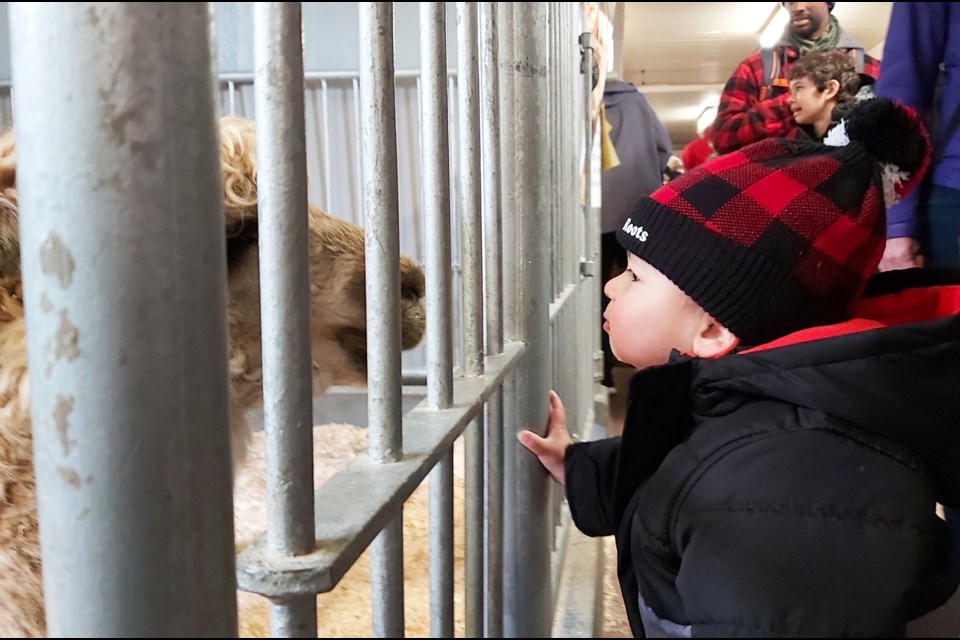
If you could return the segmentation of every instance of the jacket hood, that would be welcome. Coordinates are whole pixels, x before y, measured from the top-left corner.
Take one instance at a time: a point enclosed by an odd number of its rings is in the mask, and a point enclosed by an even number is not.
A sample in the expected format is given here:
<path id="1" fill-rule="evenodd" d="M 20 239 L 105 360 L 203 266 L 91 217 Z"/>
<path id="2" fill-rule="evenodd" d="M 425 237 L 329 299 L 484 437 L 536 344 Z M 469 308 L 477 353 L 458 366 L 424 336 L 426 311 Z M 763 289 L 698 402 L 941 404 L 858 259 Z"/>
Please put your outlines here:
<path id="1" fill-rule="evenodd" d="M 782 401 L 837 417 L 909 448 L 928 462 L 938 485 L 938 500 L 943 504 L 960 505 L 960 287 L 960 271 L 912 270 L 879 274 L 872 279 L 864 296 L 856 306 L 854 319 L 838 324 L 804 330 L 755 348 L 713 360 L 698 359 L 693 362 L 694 410 L 699 415 L 727 414 L 742 402 L 762 397 Z"/>
<path id="2" fill-rule="evenodd" d="M 609 107 L 616 104 L 623 99 L 623 95 L 631 95 L 638 92 L 637 87 L 631 83 L 618 80 L 612 80 L 608 79 L 605 83 L 604 88 L 603 101 L 605 106 Z"/>

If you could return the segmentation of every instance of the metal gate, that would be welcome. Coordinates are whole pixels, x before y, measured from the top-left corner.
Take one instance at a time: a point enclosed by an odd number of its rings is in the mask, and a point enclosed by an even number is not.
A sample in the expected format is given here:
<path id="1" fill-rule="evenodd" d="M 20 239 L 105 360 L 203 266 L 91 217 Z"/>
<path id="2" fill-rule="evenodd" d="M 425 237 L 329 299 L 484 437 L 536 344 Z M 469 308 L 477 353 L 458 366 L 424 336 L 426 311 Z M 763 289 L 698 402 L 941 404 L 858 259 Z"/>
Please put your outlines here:
<path id="1" fill-rule="evenodd" d="M 421 3 L 421 73 L 417 82 L 423 259 L 427 279 L 426 400 L 403 416 L 400 401 L 398 158 L 392 3 L 360 3 L 361 70 L 351 85 L 357 93 L 359 192 L 366 235 L 369 451 L 313 492 L 309 439 L 296 425 L 311 424 L 306 257 L 301 243 L 306 222 L 305 96 L 300 3 L 257 3 L 255 96 L 259 163 L 260 253 L 269 503 L 267 533 L 234 558 L 228 435 L 223 236 L 217 221 L 216 105 L 208 4 L 77 3 L 66 8 L 21 3 L 11 9 L 23 241 L 22 248 L 48 631 L 51 635 L 236 635 L 235 586 L 270 597 L 273 636 L 316 636 L 316 594 L 330 590 L 372 543 L 375 635 L 403 636 L 402 504 L 430 475 L 431 635 L 453 636 L 453 441 L 466 438 L 466 636 L 549 636 L 557 596 L 562 544 L 569 525 L 561 493 L 514 435 L 520 428 L 545 427 L 550 387 L 563 396 L 572 432 L 592 436 L 599 343 L 598 227 L 591 206 L 590 64 L 581 74 L 581 3 L 468 3 L 457 6 L 456 147 L 449 143 L 451 100 L 444 37 L 445 3 Z M 79 347 L 75 357 L 47 362 L 46 345 L 63 337 L 65 318 Z M 68 459 L 61 445 L 54 416 L 68 402 L 75 446 Z M 326 201 L 332 197 L 328 154 L 318 153 Z M 224 78 L 227 105 L 236 98 L 238 78 Z M 90 482 L 63 483 L 65 467 Z M 451 198 L 451 156 L 456 153 L 455 197 Z M 452 268 L 452 245 L 458 246 L 458 279 Z"/>

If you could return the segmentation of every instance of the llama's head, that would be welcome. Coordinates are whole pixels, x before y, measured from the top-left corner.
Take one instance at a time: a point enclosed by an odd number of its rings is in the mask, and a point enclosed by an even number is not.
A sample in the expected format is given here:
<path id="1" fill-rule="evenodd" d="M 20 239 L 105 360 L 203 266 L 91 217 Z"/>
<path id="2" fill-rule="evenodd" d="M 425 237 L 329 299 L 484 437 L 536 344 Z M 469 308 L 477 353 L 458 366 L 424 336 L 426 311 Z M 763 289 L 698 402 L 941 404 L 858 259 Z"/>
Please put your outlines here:
<path id="1" fill-rule="evenodd" d="M 224 192 L 225 231 L 228 267 L 228 315 L 230 331 L 230 376 L 234 411 L 244 412 L 262 403 L 260 302 L 255 131 L 253 121 L 225 116 L 220 121 L 220 153 Z M 364 384 L 366 377 L 365 251 L 363 230 L 310 206 L 309 227 L 311 322 L 314 390 L 317 394 L 332 384 Z M 19 240 L 14 131 L 10 130 L 0 136 L 0 282 L 19 284 Z M 421 341 L 425 328 L 423 272 L 411 259 L 400 257 L 401 285 L 402 349 L 410 349 Z"/>
<path id="2" fill-rule="evenodd" d="M 309 211 L 310 308 L 314 384 L 315 393 L 333 384 L 363 384 L 366 379 L 365 245 L 363 229 L 310 206 Z M 224 182 L 224 198 L 228 257 L 229 307 L 231 335 L 231 376 L 234 394 L 240 408 L 249 408 L 260 402 L 260 327 L 255 129 L 251 121 L 233 117 L 221 118 L 221 160 Z M 400 260 L 402 349 L 411 349 L 421 341 L 425 327 L 423 271 L 410 259 L 404 256 Z"/>

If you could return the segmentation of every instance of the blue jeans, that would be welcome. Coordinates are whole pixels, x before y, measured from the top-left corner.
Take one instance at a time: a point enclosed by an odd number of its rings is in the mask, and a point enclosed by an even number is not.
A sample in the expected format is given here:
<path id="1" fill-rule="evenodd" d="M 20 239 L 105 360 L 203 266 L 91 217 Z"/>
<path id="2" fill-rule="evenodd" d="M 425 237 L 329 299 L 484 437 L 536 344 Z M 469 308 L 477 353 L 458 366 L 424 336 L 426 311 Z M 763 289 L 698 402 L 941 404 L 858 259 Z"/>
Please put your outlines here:
<path id="1" fill-rule="evenodd" d="M 922 222 L 920 237 L 921 250 L 925 258 L 925 267 L 960 267 L 960 190 L 934 185 L 930 189 L 926 202 L 921 208 Z M 945 507 L 944 511 L 951 538 L 955 556 L 960 564 L 960 508 Z"/>
<path id="2" fill-rule="evenodd" d="M 952 189 L 947 187 L 932 185 L 927 196 L 926 202 L 921 204 L 920 211 L 921 220 L 919 238 L 922 252 L 925 258 L 925 267 L 960 267 L 960 189 Z"/>

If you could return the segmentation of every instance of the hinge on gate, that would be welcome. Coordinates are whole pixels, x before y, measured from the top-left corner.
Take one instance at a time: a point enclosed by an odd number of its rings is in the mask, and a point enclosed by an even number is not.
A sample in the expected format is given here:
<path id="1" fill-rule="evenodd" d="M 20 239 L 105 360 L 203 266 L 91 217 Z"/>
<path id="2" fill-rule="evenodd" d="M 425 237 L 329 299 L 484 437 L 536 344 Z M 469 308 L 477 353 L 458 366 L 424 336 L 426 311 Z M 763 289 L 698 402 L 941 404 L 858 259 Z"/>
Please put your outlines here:
<path id="1" fill-rule="evenodd" d="M 589 260 L 581 258 L 580 263 L 580 273 L 582 277 L 591 277 L 595 276 L 595 263 L 593 260 Z"/>
<path id="2" fill-rule="evenodd" d="M 592 53 L 593 49 L 592 42 L 592 34 L 589 32 L 580 33 L 579 42 L 581 49 L 581 60 L 580 73 L 585 74 L 592 71 L 593 64 L 592 63 L 593 57 Z"/>

